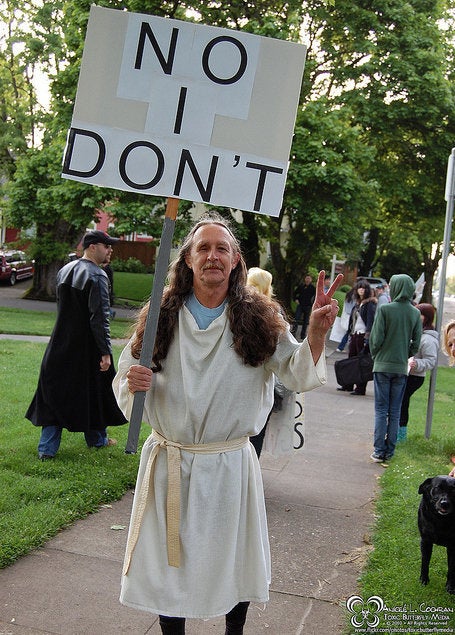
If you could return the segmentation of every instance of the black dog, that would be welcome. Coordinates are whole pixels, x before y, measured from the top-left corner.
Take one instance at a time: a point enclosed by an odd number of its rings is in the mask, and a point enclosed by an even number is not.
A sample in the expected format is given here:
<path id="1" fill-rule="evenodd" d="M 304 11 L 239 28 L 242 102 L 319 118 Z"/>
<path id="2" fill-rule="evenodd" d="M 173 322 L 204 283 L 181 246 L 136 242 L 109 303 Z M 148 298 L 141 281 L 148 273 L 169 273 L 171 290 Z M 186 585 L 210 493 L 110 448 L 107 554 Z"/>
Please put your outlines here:
<path id="1" fill-rule="evenodd" d="M 437 476 L 425 480 L 419 487 L 418 493 L 422 495 L 418 513 L 418 525 L 421 537 L 421 568 L 420 581 L 426 586 L 429 581 L 429 565 L 434 544 L 447 547 L 448 574 L 447 574 L 446 589 L 448 593 L 455 594 L 455 478 L 447 476 Z"/>

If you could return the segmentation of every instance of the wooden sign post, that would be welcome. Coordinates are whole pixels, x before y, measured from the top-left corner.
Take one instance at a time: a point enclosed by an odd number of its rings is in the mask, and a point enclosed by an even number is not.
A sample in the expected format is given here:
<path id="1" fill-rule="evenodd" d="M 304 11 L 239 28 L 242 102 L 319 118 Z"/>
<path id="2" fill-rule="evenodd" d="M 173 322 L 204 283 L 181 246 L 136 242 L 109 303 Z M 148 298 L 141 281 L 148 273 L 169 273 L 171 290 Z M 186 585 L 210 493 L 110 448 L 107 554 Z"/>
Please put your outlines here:
<path id="1" fill-rule="evenodd" d="M 161 302 L 168 268 L 169 260 L 178 208 L 179 200 L 174 198 L 168 198 L 157 260 L 156 261 L 155 272 L 149 308 L 146 321 L 139 364 L 147 367 L 151 366 L 156 337 Z M 141 425 L 146 392 L 135 392 L 125 453 L 130 454 L 136 453 Z"/>

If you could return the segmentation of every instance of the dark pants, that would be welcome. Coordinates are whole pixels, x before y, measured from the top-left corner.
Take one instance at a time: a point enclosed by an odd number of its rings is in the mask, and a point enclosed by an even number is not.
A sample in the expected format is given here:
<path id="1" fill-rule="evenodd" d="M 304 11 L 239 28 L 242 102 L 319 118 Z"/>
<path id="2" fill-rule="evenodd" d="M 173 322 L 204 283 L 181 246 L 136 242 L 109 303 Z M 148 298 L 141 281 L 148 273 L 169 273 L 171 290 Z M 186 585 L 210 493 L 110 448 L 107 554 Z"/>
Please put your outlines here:
<path id="1" fill-rule="evenodd" d="M 305 338 L 308 325 L 312 309 L 312 305 L 302 305 L 298 304 L 296 310 L 294 321 L 294 323 L 291 330 L 293 334 L 297 335 L 298 325 L 300 321 L 302 322 L 301 335 L 302 340 Z"/>
<path id="2" fill-rule="evenodd" d="M 262 430 L 256 435 L 250 437 L 250 441 L 255 449 L 258 459 L 260 458 L 265 437 L 266 429 L 270 419 L 272 413 L 274 410 L 273 407 L 268 416 L 265 424 Z M 276 395 L 275 398 L 276 401 Z"/>
<path id="3" fill-rule="evenodd" d="M 239 602 L 226 616 L 226 628 L 225 635 L 242 635 L 249 605 L 249 602 Z M 160 615 L 159 618 L 160 625 L 163 635 L 185 635 L 185 618 L 175 617 L 169 617 Z"/>
<path id="4" fill-rule="evenodd" d="M 400 419 L 399 423 L 400 427 L 406 427 L 409 419 L 409 409 L 410 399 L 413 394 L 424 384 L 425 377 L 418 376 L 412 375 L 408 375 L 407 379 L 404 393 L 401 406 Z"/>
<path id="5" fill-rule="evenodd" d="M 261 454 L 265 436 L 266 429 L 268 421 L 267 419 L 267 422 L 263 428 L 257 435 L 250 437 L 250 441 L 252 444 L 256 452 L 258 459 L 259 459 Z"/>

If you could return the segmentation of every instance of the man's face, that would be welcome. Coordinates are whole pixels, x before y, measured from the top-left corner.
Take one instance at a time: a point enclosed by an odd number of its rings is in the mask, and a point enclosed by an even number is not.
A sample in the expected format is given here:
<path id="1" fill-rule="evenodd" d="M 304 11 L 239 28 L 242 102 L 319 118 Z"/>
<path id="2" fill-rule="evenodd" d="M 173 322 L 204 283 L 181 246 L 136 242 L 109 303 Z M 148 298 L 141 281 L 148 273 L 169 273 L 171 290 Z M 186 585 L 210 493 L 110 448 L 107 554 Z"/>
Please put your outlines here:
<path id="1" fill-rule="evenodd" d="M 308 286 L 312 281 L 312 280 L 311 276 L 306 276 L 305 279 L 305 284 Z"/>
<path id="2" fill-rule="evenodd" d="M 103 243 L 98 243 L 93 246 L 93 253 L 95 262 L 99 265 L 105 265 L 110 263 L 111 256 L 113 249 L 111 245 L 107 245 Z"/>
<path id="3" fill-rule="evenodd" d="M 237 264 L 241 256 L 234 250 L 232 240 L 228 231 L 220 225 L 213 224 L 200 227 L 195 233 L 191 249 L 185 259 L 188 267 L 193 270 L 193 284 L 195 291 L 215 287 L 225 287 L 227 293 L 230 274 Z"/>

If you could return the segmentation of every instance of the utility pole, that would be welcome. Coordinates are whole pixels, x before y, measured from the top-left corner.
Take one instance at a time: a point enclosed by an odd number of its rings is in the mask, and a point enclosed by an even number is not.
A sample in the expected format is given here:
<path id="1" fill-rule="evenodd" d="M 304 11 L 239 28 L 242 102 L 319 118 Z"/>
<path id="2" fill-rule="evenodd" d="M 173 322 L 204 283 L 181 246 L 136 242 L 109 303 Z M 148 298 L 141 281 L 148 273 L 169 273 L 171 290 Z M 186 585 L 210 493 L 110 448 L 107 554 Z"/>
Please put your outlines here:
<path id="1" fill-rule="evenodd" d="M 441 270 L 436 323 L 436 330 L 440 334 L 442 320 L 446 281 L 447 260 L 450 252 L 451 230 L 452 225 L 455 189 L 455 148 L 452 148 L 451 155 L 449 156 L 446 181 L 445 195 L 445 199 L 447 203 L 443 247 L 443 253 L 441 263 Z M 437 366 L 431 371 L 425 433 L 425 437 L 428 439 L 431 433 L 432 420 L 437 371 Z"/>

